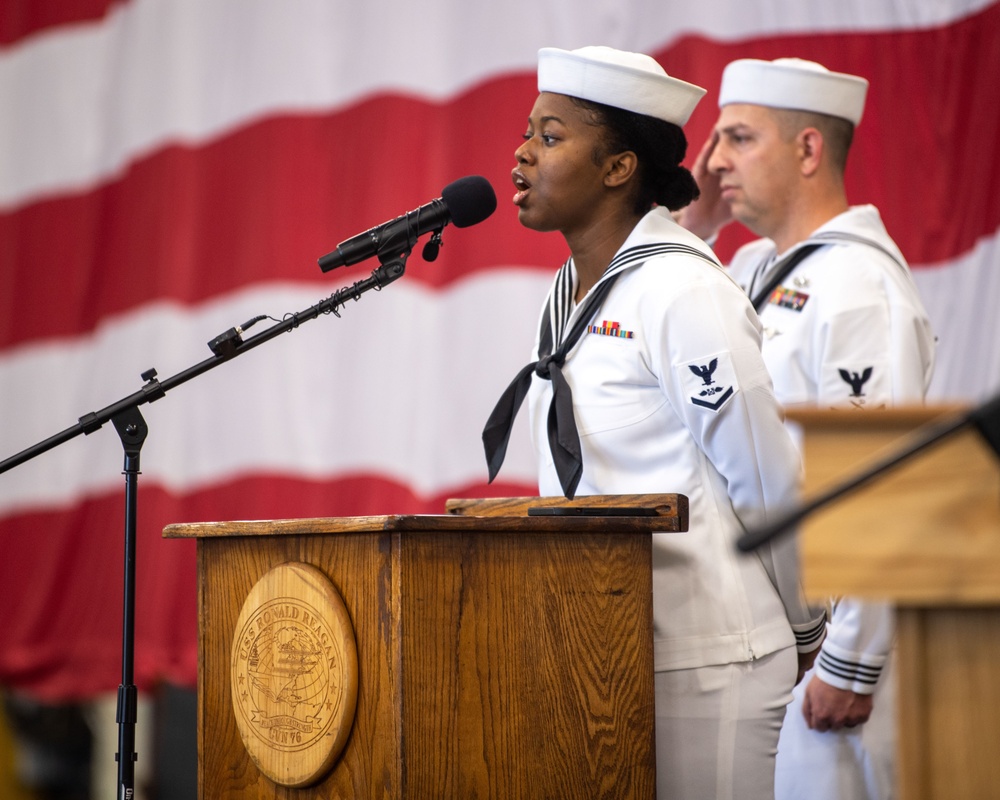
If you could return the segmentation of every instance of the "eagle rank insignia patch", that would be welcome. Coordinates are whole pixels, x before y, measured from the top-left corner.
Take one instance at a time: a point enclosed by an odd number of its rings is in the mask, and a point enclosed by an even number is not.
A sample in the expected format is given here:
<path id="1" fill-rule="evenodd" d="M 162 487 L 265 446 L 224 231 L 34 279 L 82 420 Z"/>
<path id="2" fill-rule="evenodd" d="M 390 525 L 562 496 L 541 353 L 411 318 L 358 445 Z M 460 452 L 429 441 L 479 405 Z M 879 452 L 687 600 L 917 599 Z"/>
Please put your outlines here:
<path id="1" fill-rule="evenodd" d="M 718 413 L 738 391 L 733 368 L 729 354 L 719 354 L 682 365 L 676 368 L 678 376 L 690 402 L 694 405 Z"/>

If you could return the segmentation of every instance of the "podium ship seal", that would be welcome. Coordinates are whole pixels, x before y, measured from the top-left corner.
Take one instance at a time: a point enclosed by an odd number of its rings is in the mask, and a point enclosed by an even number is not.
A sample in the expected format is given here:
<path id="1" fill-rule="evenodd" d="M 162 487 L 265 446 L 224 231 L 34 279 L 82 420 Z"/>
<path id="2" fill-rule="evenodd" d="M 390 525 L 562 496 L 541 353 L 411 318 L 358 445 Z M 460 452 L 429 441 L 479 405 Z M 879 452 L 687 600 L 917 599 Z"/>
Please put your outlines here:
<path id="1" fill-rule="evenodd" d="M 247 596 L 235 627 L 231 660 L 232 701 L 235 717 L 244 745 L 257 767 L 271 780 L 283 786 L 300 787 L 316 783 L 329 772 L 340 755 L 349 737 L 357 703 L 358 669 L 356 642 L 348 611 L 332 582 L 318 569 L 305 563 L 287 563 L 273 568 L 260 579 Z"/>

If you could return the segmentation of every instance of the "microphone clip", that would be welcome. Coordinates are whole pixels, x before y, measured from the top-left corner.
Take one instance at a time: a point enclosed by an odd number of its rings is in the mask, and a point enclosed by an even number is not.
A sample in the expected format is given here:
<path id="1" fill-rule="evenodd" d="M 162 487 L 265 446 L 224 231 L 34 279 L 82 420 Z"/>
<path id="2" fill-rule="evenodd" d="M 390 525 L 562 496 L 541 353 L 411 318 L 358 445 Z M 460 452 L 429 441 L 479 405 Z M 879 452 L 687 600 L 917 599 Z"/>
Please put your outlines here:
<path id="1" fill-rule="evenodd" d="M 440 248 L 443 244 L 443 227 L 434 231 L 429 239 L 425 244 L 422 251 L 422 257 L 427 262 L 431 262 L 435 261 L 439 254 Z"/>

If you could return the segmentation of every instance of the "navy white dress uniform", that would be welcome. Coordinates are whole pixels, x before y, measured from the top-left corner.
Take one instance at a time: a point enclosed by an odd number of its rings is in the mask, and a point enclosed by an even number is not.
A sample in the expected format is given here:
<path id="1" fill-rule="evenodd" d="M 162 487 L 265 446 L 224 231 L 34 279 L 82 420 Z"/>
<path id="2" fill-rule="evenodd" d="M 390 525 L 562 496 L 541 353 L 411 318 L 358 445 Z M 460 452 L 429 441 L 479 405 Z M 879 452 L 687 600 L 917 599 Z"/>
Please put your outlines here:
<path id="1" fill-rule="evenodd" d="M 771 240 L 761 239 L 742 247 L 731 261 L 730 272 L 752 298 L 781 264 L 805 246 L 820 246 L 799 262 L 762 303 L 759 311 L 764 328 L 764 355 L 778 396 L 785 406 L 805 405 L 840 406 L 867 409 L 922 402 L 933 372 L 935 342 L 931 327 L 904 257 L 890 238 L 874 205 L 855 206 L 830 221 L 778 258 Z"/>
<path id="2" fill-rule="evenodd" d="M 732 280 L 705 243 L 676 224 L 667 210 L 656 208 L 642 217 L 601 279 L 578 305 L 573 302 L 578 284 L 572 258 L 559 270 L 542 311 L 534 359 L 552 352 L 577 321 L 586 325 L 566 355 L 560 373 L 570 390 L 582 464 L 577 484 L 569 490 L 553 455 L 549 429 L 555 382 L 530 372 L 527 400 L 542 495 L 678 492 L 690 498 L 689 532 L 653 534 L 654 659 L 656 694 L 658 791 L 681 797 L 710 796 L 755 796 L 753 786 L 771 787 L 778 729 L 797 669 L 796 653 L 816 650 L 825 615 L 807 607 L 801 594 L 795 540 L 789 536 L 752 554 L 739 553 L 734 543 L 743 531 L 796 502 L 801 469 L 800 457 L 784 423 L 761 353 L 761 325 L 744 291 Z M 672 81 L 651 58 L 646 93 L 633 90 L 633 66 L 601 65 L 618 52 L 589 48 L 571 53 L 546 48 L 539 55 L 539 90 L 581 97 L 656 116 L 682 126 L 690 113 L 651 108 L 647 99 L 659 80 Z M 596 310 L 588 300 L 606 291 Z M 579 53 L 594 55 L 579 67 Z"/>
<path id="3" fill-rule="evenodd" d="M 903 255 L 889 236 L 875 206 L 855 206 L 822 225 L 811 236 L 780 255 L 768 238 L 741 247 L 730 264 L 730 273 L 757 303 L 764 330 L 763 354 L 778 397 L 788 408 L 798 405 L 876 409 L 899 404 L 921 404 L 930 383 L 934 363 L 935 337 Z M 894 796 L 895 711 L 890 657 L 894 633 L 893 614 L 889 606 L 841 598 L 834 605 L 830 623 L 814 672 L 829 686 L 875 696 L 870 720 L 854 729 L 822 732 L 809 729 L 802 714 L 802 697 L 812 672 L 796 687 L 780 738 L 775 795 L 780 800 L 845 800 Z M 817 111 L 859 122 L 868 84 L 861 78 L 823 71 L 818 65 L 790 60 L 764 62 L 748 59 L 731 63 L 724 73 L 719 106 L 737 102 Z M 765 297 L 760 295 L 770 278 L 805 248 L 812 248 Z"/>
<path id="4" fill-rule="evenodd" d="M 685 534 L 654 534 L 654 664 L 657 671 L 748 661 L 795 644 L 793 629 L 802 633 L 804 650 L 815 649 L 816 616 L 802 603 L 793 538 L 786 538 L 761 554 L 741 555 L 733 545 L 744 528 L 762 523 L 768 514 L 796 503 L 801 461 L 783 422 L 760 351 L 761 328 L 747 297 L 715 259 L 707 245 L 675 223 L 667 210 L 655 209 L 642 219 L 620 251 L 667 242 L 683 243 L 706 257 L 676 252 L 655 256 L 623 270 L 583 337 L 569 355 L 562 373 L 572 390 L 574 412 L 584 458 L 578 494 L 680 492 L 690 498 L 690 531 Z M 563 494 L 548 441 L 547 426 L 553 383 L 535 376 L 527 399 L 542 496 Z M 552 330 L 566 330 L 581 307 L 572 306 L 575 284 L 571 260 L 558 275 L 542 314 L 551 315 Z"/>

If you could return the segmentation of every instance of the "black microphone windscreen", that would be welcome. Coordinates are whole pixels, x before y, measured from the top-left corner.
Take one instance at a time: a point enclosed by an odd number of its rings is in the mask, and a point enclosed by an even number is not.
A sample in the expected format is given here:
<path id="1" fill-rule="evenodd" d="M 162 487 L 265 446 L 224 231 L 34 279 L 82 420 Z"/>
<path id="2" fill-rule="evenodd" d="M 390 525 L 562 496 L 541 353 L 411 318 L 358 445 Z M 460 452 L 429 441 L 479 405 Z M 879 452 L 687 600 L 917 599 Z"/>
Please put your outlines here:
<path id="1" fill-rule="evenodd" d="M 461 228 L 477 224 L 487 218 L 496 210 L 497 202 L 495 193 L 489 182 L 483 176 L 466 176 L 451 183 L 442 190 L 442 198 L 456 227 Z"/>

